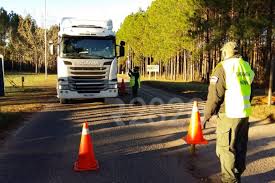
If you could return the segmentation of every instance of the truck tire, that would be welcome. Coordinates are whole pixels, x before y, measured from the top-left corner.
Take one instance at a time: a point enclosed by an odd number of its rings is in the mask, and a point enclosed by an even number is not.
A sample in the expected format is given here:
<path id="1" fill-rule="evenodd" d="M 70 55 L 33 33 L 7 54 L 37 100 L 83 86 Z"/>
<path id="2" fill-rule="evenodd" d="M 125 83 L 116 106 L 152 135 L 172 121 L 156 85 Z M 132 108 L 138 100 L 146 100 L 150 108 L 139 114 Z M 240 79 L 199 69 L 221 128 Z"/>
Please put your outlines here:
<path id="1" fill-rule="evenodd" d="M 103 103 L 104 105 L 105 103 L 105 98 L 100 98 L 99 101 Z"/>
<path id="2" fill-rule="evenodd" d="M 68 104 L 68 101 L 70 100 L 66 99 L 61 99 L 60 97 L 60 104 Z"/>

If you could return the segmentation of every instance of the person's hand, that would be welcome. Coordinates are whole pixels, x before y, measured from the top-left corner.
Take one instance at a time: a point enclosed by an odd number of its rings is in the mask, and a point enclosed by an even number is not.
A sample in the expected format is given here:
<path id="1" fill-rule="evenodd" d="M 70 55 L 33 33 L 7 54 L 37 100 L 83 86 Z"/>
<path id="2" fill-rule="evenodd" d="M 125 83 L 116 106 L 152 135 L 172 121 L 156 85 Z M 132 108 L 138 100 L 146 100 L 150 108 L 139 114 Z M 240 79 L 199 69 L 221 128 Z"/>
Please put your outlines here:
<path id="1" fill-rule="evenodd" d="M 203 123 L 203 129 L 206 129 L 206 125 L 208 122 L 208 120 L 204 120 Z"/>

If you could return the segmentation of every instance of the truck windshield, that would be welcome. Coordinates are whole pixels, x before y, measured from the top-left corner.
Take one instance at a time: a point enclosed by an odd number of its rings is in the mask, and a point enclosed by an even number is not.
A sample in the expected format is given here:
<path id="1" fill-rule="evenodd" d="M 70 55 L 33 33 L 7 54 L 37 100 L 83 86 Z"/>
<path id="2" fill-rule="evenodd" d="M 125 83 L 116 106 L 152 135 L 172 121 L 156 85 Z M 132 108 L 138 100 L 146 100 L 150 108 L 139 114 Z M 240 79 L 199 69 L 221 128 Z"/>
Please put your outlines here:
<path id="1" fill-rule="evenodd" d="M 110 59 L 115 57 L 115 41 L 114 37 L 86 37 L 82 36 L 84 37 L 64 37 L 61 42 L 61 57 L 68 58 L 103 58 Z"/>

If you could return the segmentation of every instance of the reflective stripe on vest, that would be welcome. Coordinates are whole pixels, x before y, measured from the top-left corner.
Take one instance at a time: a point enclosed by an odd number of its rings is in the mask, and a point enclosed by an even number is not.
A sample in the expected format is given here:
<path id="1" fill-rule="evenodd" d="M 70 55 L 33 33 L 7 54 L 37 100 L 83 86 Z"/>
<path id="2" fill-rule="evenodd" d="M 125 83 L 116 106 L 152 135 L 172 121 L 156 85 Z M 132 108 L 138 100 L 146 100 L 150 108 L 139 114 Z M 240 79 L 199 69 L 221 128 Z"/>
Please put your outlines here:
<path id="1" fill-rule="evenodd" d="M 221 62 L 221 63 L 225 72 L 226 83 L 225 100 L 225 112 L 227 117 L 232 118 L 241 118 L 248 117 L 251 113 L 250 94 L 251 96 L 251 85 L 255 74 L 254 73 L 251 68 L 249 64 L 241 58 L 232 58 Z"/>

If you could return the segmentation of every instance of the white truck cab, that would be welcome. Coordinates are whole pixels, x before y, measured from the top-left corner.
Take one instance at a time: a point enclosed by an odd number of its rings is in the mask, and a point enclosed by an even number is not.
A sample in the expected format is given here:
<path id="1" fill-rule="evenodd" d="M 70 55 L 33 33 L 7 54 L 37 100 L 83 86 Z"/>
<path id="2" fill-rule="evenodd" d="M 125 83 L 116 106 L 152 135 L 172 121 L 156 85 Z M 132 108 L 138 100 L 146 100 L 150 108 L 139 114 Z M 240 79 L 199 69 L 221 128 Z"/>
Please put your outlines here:
<path id="1" fill-rule="evenodd" d="M 57 95 L 60 100 L 60 103 L 66 103 L 71 99 L 97 98 L 116 97 L 118 96 L 117 77 L 117 57 L 120 56 L 124 56 L 124 44 L 123 40 L 119 46 L 119 55 L 116 52 L 116 41 L 115 34 L 112 29 L 113 27 L 111 20 L 105 21 L 86 20 L 77 18 L 62 18 L 60 25 L 60 30 L 58 34 L 58 46 L 57 69 L 58 80 L 57 87 Z"/>

